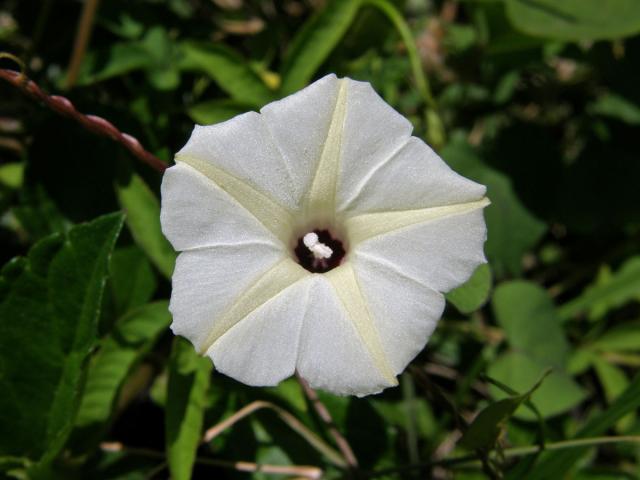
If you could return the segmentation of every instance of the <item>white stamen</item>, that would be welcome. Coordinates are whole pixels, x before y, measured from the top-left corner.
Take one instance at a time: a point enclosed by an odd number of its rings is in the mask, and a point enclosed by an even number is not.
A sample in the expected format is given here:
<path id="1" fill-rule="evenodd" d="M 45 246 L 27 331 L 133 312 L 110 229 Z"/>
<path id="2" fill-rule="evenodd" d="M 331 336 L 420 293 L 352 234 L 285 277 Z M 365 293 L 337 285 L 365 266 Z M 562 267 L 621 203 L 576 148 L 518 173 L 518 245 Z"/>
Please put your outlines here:
<path id="1" fill-rule="evenodd" d="M 326 245 L 320 242 L 317 233 L 311 232 L 306 234 L 303 238 L 303 242 L 306 247 L 311 251 L 316 259 L 326 259 L 330 258 L 333 253 L 332 249 Z"/>

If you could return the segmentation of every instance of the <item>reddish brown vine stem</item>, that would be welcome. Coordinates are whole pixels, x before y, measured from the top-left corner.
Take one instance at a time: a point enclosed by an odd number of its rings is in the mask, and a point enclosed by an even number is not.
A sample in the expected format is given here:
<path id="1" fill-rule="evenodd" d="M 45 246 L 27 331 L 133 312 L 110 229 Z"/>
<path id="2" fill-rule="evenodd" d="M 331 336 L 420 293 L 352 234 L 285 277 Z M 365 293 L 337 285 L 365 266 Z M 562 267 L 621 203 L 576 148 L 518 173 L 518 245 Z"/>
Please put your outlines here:
<path id="1" fill-rule="evenodd" d="M 168 167 L 163 161 L 145 149 L 136 138 L 117 129 L 112 123 L 101 117 L 93 115 L 86 115 L 78 111 L 68 98 L 61 96 L 46 94 L 38 85 L 23 74 L 9 69 L 0 69 L 0 77 L 17 88 L 30 97 L 41 102 L 49 108 L 61 115 L 71 118 L 87 129 L 99 135 L 107 137 L 127 148 L 134 156 L 161 173 Z"/>

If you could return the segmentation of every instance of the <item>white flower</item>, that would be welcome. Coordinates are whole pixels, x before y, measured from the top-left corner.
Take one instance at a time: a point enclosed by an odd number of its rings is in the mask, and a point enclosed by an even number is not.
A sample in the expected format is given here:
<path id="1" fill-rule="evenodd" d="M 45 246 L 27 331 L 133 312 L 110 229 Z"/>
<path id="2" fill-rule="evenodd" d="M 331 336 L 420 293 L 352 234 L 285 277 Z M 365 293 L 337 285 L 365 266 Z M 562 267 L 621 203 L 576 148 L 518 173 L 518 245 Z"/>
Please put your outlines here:
<path id="1" fill-rule="evenodd" d="M 486 233 L 482 210 L 488 203 L 484 187 L 454 173 L 422 140 L 411 136 L 412 125 L 376 94 L 369 84 L 329 75 L 293 95 L 215 126 L 198 126 L 163 178 L 161 220 L 164 233 L 179 253 L 174 274 L 170 309 L 173 315 L 172 331 L 189 339 L 200 353 L 210 356 L 218 370 L 249 385 L 273 385 L 297 372 L 313 386 L 339 394 L 367 395 L 397 384 L 396 377 L 424 347 L 442 313 L 445 301 L 442 294 L 466 281 L 478 265 L 485 262 L 483 249 Z"/>

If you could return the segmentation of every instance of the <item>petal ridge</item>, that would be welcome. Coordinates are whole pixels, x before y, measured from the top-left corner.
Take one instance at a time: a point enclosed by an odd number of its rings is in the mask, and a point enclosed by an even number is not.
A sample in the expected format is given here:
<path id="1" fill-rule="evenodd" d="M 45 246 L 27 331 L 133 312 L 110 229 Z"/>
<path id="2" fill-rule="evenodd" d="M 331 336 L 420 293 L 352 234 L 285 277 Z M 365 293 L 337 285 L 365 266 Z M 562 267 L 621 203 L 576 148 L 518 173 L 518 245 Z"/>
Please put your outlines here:
<path id="1" fill-rule="evenodd" d="M 485 197 L 480 200 L 437 207 L 428 207 L 424 209 L 388 211 L 358 215 L 345 220 L 345 226 L 349 239 L 354 246 L 362 242 L 382 235 L 394 233 L 401 229 L 467 213 L 485 207 L 490 204 L 489 199 Z"/>
<path id="2" fill-rule="evenodd" d="M 356 258 L 362 258 L 368 261 L 379 265 L 390 270 L 395 274 L 423 288 L 425 288 L 434 292 L 439 293 L 431 286 L 410 275 L 398 268 L 398 266 L 381 257 L 367 252 L 358 251 L 354 252 Z"/>
<path id="3" fill-rule="evenodd" d="M 387 360 L 378 332 L 374 324 L 354 271 L 350 263 L 346 263 L 341 266 L 330 271 L 326 275 L 349 318 L 371 357 L 374 364 L 384 378 L 392 385 L 397 385 L 397 379 Z"/>
<path id="4" fill-rule="evenodd" d="M 176 163 L 183 163 L 204 176 L 228 194 L 272 233 L 286 245 L 292 233 L 293 225 L 293 217 L 292 212 L 247 183 L 212 164 L 184 154 L 177 154 Z"/>
<path id="5" fill-rule="evenodd" d="M 205 341 L 199 348 L 201 354 L 206 353 L 217 340 L 235 325 L 256 310 L 280 294 L 289 287 L 310 273 L 288 258 L 284 258 L 274 265 L 257 279 L 244 291 L 236 299 L 213 326 Z"/>
<path id="6" fill-rule="evenodd" d="M 335 215 L 335 209 L 342 143 L 342 139 L 347 107 L 347 79 L 339 79 L 339 89 L 326 140 L 314 174 L 313 179 L 304 203 L 307 212 L 330 212 L 331 216 Z M 325 220 L 332 221 L 333 217 Z"/>
<path id="7" fill-rule="evenodd" d="M 264 115 L 260 112 L 259 117 L 263 124 L 270 140 L 274 148 L 280 156 L 285 167 L 286 173 L 292 185 L 296 184 L 296 180 L 293 175 L 292 171 L 292 167 L 289 162 L 286 155 L 284 154 L 271 129 Z"/>
<path id="8" fill-rule="evenodd" d="M 308 277 L 291 285 L 252 312 L 222 335 L 207 352 L 218 371 L 246 384 L 254 386 L 273 386 L 293 374 L 296 367 L 303 323 L 308 307 L 309 290 L 311 283 Z"/>
<path id="9" fill-rule="evenodd" d="M 340 209 L 343 212 L 348 210 L 355 200 L 359 197 L 363 190 L 376 173 L 401 152 L 408 145 L 410 140 L 412 137 L 409 136 L 394 150 L 380 162 L 371 169 L 359 182 L 354 189 L 354 193 L 342 202 Z"/>

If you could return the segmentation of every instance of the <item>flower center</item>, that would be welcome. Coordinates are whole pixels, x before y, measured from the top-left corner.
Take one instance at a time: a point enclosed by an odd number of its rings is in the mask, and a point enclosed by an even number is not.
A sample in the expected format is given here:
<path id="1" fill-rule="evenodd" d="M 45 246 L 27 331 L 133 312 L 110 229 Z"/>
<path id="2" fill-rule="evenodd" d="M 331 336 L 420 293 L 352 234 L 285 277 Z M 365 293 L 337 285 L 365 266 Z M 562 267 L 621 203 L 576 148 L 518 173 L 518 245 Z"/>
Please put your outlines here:
<path id="1" fill-rule="evenodd" d="M 314 273 L 324 273 L 338 266 L 345 254 L 345 250 L 341 241 L 332 237 L 328 230 L 314 230 L 299 238 L 296 246 L 294 250 L 299 263 L 306 269 Z"/>

